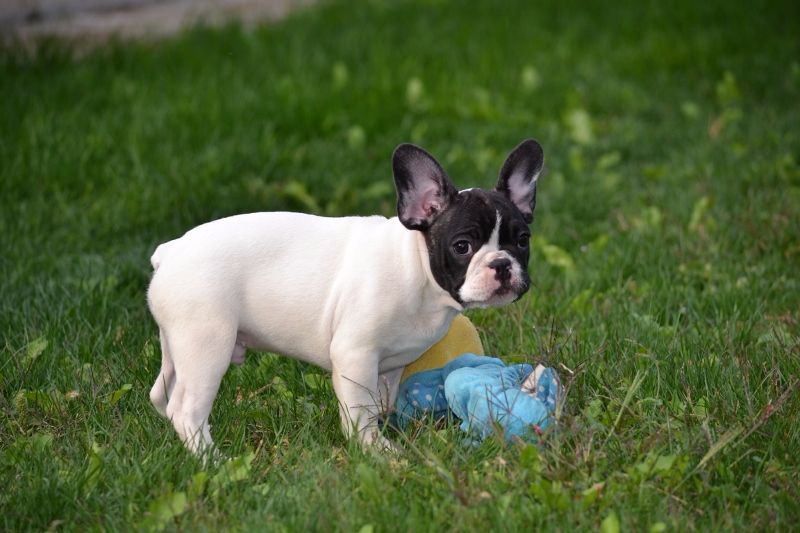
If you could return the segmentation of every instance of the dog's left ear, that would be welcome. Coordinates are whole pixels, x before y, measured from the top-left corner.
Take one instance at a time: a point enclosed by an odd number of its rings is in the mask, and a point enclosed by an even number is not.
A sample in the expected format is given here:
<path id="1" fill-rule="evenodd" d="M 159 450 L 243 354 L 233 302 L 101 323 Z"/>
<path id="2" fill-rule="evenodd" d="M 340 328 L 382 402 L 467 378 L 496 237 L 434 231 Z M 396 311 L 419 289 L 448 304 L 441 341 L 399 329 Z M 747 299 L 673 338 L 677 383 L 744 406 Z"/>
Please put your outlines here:
<path id="1" fill-rule="evenodd" d="M 435 159 L 423 149 L 411 144 L 400 144 L 393 153 L 393 172 L 398 198 L 398 216 L 402 224 L 410 229 L 423 231 L 430 227 L 433 221 L 452 201 L 457 196 L 457 191 L 443 169 Z"/>
<path id="2" fill-rule="evenodd" d="M 543 166 L 543 150 L 540 144 L 532 138 L 524 141 L 513 150 L 507 158 L 499 174 L 496 190 L 507 196 L 516 206 L 520 211 L 527 224 L 532 223 L 536 200 L 536 183 Z"/>

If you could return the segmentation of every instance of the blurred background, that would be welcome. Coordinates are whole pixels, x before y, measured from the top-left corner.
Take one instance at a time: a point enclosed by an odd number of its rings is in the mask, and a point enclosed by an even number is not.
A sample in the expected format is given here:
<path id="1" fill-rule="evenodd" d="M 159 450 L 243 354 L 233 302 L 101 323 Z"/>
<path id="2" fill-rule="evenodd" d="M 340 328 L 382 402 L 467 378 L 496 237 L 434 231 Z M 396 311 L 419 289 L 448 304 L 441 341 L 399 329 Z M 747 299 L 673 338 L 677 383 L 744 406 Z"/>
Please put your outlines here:
<path id="1" fill-rule="evenodd" d="M 487 522 L 499 530 L 561 529 L 602 530 L 792 529 L 800 518 L 797 469 L 800 348 L 800 1 L 516 0 L 284 0 L 268 1 L 0 0 L 0 336 L 0 480 L 0 530 L 46 530 L 65 521 L 79 529 L 262 529 L 273 522 L 289 530 L 398 530 L 468 530 Z M 160 362 L 157 333 L 144 301 L 154 247 L 205 221 L 244 212 L 287 209 L 334 216 L 396 213 L 390 156 L 399 142 L 416 142 L 437 157 L 458 187 L 492 186 L 509 150 L 530 136 L 546 151 L 531 244 L 532 291 L 512 307 L 471 312 L 488 353 L 557 367 L 569 388 L 558 430 L 547 447 L 469 449 L 429 428 L 413 436 L 425 455 L 378 462 L 344 451 L 333 392 L 316 369 L 282 358 L 255 356 L 225 378 L 212 418 L 216 439 L 231 456 L 257 450 L 249 481 L 206 495 L 187 481 L 199 471 L 146 399 Z"/>
<path id="2" fill-rule="evenodd" d="M 188 26 L 199 24 L 212 25 L 235 21 L 250 26 L 264 20 L 275 20 L 284 16 L 291 10 L 314 3 L 314 0 L 5 0 L 0 6 L 0 28 L 5 34 L 6 40 L 17 39 L 26 42 L 47 37 L 56 37 L 75 40 L 106 40 L 112 35 L 124 37 L 163 36 L 172 34 Z"/>

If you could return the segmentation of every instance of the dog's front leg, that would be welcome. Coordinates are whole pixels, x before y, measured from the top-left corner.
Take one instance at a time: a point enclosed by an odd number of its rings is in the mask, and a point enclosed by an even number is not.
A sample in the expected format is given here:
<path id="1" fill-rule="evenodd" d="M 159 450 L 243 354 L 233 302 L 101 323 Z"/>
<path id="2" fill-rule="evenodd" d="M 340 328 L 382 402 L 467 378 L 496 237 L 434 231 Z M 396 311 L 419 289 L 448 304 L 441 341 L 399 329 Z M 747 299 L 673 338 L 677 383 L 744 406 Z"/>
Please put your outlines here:
<path id="1" fill-rule="evenodd" d="M 334 390 L 338 399 L 343 432 L 348 436 L 356 436 L 362 444 L 392 449 L 391 443 L 380 434 L 378 419 L 380 412 L 380 396 L 378 378 L 378 359 L 376 355 L 349 351 L 345 353 L 332 353 L 332 375 Z"/>

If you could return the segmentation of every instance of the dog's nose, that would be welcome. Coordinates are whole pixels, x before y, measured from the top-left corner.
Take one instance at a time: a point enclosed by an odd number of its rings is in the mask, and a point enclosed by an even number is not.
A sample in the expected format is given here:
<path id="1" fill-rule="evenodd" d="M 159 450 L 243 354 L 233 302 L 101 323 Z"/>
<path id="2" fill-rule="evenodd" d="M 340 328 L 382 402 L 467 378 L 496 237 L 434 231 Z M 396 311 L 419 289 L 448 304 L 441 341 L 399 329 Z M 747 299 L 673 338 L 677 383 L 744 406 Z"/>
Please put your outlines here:
<path id="1" fill-rule="evenodd" d="M 496 271 L 496 279 L 502 281 L 507 280 L 511 278 L 511 263 L 510 259 L 506 258 L 498 258 L 491 261 L 488 266 Z"/>

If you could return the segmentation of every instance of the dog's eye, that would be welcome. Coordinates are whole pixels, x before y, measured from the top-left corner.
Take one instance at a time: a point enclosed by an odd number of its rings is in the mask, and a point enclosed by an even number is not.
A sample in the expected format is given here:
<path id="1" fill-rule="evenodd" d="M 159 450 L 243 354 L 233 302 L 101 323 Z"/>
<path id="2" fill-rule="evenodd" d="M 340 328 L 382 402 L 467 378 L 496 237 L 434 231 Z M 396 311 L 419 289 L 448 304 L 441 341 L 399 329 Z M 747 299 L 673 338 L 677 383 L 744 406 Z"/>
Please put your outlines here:
<path id="1" fill-rule="evenodd" d="M 467 255 L 471 253 L 472 247 L 469 241 L 465 240 L 459 240 L 453 244 L 453 249 L 456 254 L 461 255 Z"/>
<path id="2" fill-rule="evenodd" d="M 528 247 L 529 246 L 530 236 L 529 234 L 523 234 L 518 237 L 517 246 L 520 248 L 524 249 Z"/>

